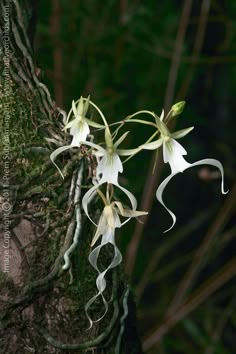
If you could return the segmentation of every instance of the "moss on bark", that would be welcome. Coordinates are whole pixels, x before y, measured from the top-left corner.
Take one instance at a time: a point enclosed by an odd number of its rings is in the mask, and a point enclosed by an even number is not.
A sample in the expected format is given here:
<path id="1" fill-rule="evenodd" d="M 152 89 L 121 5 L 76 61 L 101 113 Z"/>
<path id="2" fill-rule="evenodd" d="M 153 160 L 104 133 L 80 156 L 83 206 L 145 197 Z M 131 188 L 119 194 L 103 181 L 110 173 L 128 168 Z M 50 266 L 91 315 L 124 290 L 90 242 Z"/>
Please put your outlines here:
<path id="1" fill-rule="evenodd" d="M 9 272 L 0 272 L 0 305 L 1 309 L 0 322 L 0 351 L 10 353 L 24 353 L 27 347 L 37 353 L 86 352 L 90 348 L 94 353 L 129 354 L 141 352 L 136 332 L 132 331 L 132 336 L 124 335 L 119 349 L 117 338 L 121 337 L 128 316 L 124 316 L 124 302 L 127 285 L 120 270 L 108 274 L 108 283 L 105 295 L 110 300 L 108 314 L 87 332 L 88 322 L 83 308 L 87 302 L 96 292 L 96 274 L 88 262 L 88 256 L 94 229 L 82 215 L 83 228 L 78 245 L 73 252 L 71 267 L 66 271 L 62 270 L 64 252 L 71 246 L 78 221 L 76 217 L 77 208 L 83 214 L 80 203 L 75 204 L 73 199 L 78 171 L 83 167 L 83 184 L 91 183 L 87 177 L 86 159 L 79 149 L 57 158 L 65 177 L 64 181 L 49 158 L 51 152 L 60 145 L 68 143 L 69 137 L 62 134 L 62 113 L 51 98 L 47 89 L 37 76 L 27 32 L 34 11 L 30 1 L 15 1 L 10 4 L 9 15 L 8 51 L 2 35 L 0 57 L 0 117 L 1 137 L 0 141 L 1 161 L 1 203 L 8 202 L 12 207 L 5 215 L 3 209 L 1 214 L 3 239 L 6 217 L 11 221 L 9 228 L 11 234 L 10 251 L 17 253 L 17 258 L 12 258 Z M 4 14 L 9 3 L 5 0 L 1 2 L 0 28 L 3 35 L 5 23 Z M 98 318 L 103 312 L 104 308 L 102 302 L 97 301 L 92 310 L 92 318 Z M 112 255 L 109 246 L 103 256 L 103 261 L 107 263 Z M 96 214 L 99 206 L 95 200 L 93 207 Z M 4 190 L 9 194 L 4 197 Z"/>

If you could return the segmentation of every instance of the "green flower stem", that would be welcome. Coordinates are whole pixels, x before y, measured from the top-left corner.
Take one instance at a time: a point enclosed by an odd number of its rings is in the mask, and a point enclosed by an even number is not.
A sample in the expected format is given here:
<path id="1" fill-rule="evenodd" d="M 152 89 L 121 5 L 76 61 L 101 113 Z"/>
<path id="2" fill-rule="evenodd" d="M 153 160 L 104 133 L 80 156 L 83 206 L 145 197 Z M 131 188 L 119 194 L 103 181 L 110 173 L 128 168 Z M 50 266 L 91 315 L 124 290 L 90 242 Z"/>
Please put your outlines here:
<path id="1" fill-rule="evenodd" d="M 128 119 L 124 121 L 125 125 L 127 123 L 137 123 L 142 124 L 149 125 L 155 128 L 156 130 L 156 124 L 152 122 L 145 121 L 145 120 L 138 119 L 134 119 L 130 120 L 132 119 Z"/>

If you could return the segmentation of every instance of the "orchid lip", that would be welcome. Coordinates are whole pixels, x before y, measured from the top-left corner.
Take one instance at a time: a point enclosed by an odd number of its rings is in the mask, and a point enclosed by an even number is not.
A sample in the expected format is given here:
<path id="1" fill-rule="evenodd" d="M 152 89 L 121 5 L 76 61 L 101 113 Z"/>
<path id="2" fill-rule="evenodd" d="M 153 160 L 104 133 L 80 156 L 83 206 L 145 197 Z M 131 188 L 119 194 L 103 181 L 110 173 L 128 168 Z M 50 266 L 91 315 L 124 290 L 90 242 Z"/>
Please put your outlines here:
<path id="1" fill-rule="evenodd" d="M 229 192 L 224 190 L 224 172 L 222 164 L 218 160 L 212 159 L 205 159 L 197 161 L 193 163 L 189 163 L 183 158 L 184 150 L 180 144 L 181 150 L 177 145 L 177 150 L 170 152 L 170 156 L 166 151 L 166 162 L 170 163 L 171 170 L 171 174 L 161 183 L 156 192 L 157 199 L 163 206 L 168 212 L 172 218 L 172 223 L 171 227 L 166 230 L 165 233 L 172 229 L 176 222 L 176 217 L 174 213 L 167 207 L 162 198 L 162 195 L 167 185 L 174 176 L 179 173 L 191 167 L 202 165 L 209 165 L 218 168 L 221 174 L 221 191 L 223 195 Z M 176 161 L 173 158 L 175 155 Z"/>

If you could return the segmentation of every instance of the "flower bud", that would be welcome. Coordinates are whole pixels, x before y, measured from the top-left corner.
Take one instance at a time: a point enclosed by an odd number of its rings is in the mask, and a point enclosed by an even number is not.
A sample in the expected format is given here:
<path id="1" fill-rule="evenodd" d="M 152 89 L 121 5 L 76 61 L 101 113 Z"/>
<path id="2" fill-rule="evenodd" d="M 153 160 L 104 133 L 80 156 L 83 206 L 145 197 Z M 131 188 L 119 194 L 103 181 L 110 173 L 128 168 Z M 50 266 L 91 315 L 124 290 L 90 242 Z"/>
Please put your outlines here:
<path id="1" fill-rule="evenodd" d="M 178 115 L 181 114 L 185 106 L 185 101 L 181 101 L 177 103 L 172 106 L 171 111 L 171 116 L 173 117 Z"/>

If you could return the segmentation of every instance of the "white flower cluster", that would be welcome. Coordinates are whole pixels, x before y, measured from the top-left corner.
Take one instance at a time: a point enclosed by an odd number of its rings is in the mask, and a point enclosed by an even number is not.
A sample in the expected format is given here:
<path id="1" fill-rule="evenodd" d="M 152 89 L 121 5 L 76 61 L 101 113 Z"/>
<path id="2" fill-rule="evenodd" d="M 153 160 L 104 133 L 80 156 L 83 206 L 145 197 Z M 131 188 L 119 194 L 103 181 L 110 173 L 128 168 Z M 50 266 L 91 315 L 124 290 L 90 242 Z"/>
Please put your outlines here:
<path id="1" fill-rule="evenodd" d="M 91 244 L 93 248 L 88 258 L 90 263 L 98 273 L 96 284 L 98 292 L 86 305 L 86 313 L 90 322 L 90 327 L 94 323 L 88 314 L 89 308 L 99 295 L 102 297 L 105 307 L 105 313 L 99 320 L 104 316 L 107 310 L 108 306 L 103 294 L 106 287 L 106 281 L 105 276 L 108 270 L 118 266 L 122 260 L 122 256 L 115 242 L 115 232 L 116 228 L 120 228 L 133 217 L 137 217 L 142 215 L 146 215 L 147 211 L 137 211 L 137 201 L 133 194 L 125 188 L 119 184 L 118 178 L 119 174 L 123 172 L 123 165 L 121 160 L 121 156 L 128 156 L 128 159 L 143 150 L 158 150 L 161 146 L 163 149 L 163 159 L 165 163 L 169 163 L 171 170 L 170 175 L 161 183 L 156 192 L 157 199 L 164 207 L 168 211 L 172 218 L 172 224 L 168 231 L 173 227 L 176 221 L 175 215 L 165 204 L 162 197 L 164 189 L 172 178 L 177 174 L 193 166 L 202 165 L 211 165 L 219 169 L 222 178 L 221 189 L 222 193 L 225 194 L 224 187 L 224 173 L 222 165 L 218 160 L 212 159 L 205 159 L 192 163 L 187 162 L 182 155 L 187 155 L 187 151 L 175 140 L 185 136 L 194 128 L 192 127 L 171 133 L 167 126 L 169 120 L 180 114 L 184 107 L 184 102 L 180 102 L 174 105 L 166 116 L 163 110 L 160 117 L 154 113 L 149 111 L 140 111 L 129 116 L 119 123 L 118 127 L 112 134 L 108 124 L 104 116 L 98 107 L 88 98 L 81 97 L 78 101 L 72 103 L 72 108 L 69 113 L 65 125 L 65 131 L 70 129 L 70 134 L 72 138 L 71 144 L 59 148 L 50 155 L 51 159 L 63 177 L 63 174 L 54 161 L 57 156 L 64 151 L 76 147 L 85 146 L 89 147 L 97 162 L 96 171 L 96 176 L 93 180 L 93 185 L 84 195 L 82 201 L 82 205 L 86 215 L 96 227 L 96 231 Z M 125 123 L 129 123 L 146 124 L 152 126 L 155 130 L 154 134 L 143 144 L 134 149 L 119 149 L 119 145 L 124 141 L 128 133 L 124 133 L 120 138 L 114 141 L 120 129 Z M 95 194 L 99 194 L 105 206 L 101 212 L 98 225 L 89 214 L 88 208 L 89 202 Z M 101 271 L 98 266 L 98 258 L 101 250 L 108 242 L 114 247 L 114 255 L 112 260 L 105 270 Z M 103 129 L 105 133 L 104 142 L 104 147 L 86 140 L 90 133 L 90 127 L 98 128 L 99 130 Z M 115 199 L 114 194 L 114 186 L 127 196 L 130 202 L 130 209 L 125 208 L 121 202 Z M 90 106 L 96 109 L 103 121 L 103 124 L 99 124 L 86 117 Z M 146 114 L 152 117 L 152 121 L 137 119 L 137 115 Z M 121 222 L 120 216 L 128 219 Z M 70 119 L 73 112 L 73 120 Z"/>

